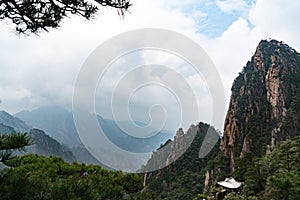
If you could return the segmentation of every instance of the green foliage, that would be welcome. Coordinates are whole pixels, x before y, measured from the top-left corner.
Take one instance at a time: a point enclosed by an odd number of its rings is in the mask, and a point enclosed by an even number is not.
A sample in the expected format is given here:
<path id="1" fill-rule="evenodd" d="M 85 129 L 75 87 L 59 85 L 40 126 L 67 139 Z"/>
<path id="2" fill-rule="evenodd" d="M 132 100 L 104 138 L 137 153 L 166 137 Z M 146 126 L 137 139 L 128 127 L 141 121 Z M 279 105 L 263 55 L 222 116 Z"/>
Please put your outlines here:
<path id="1" fill-rule="evenodd" d="M 202 123 L 199 123 L 197 129 L 198 131 L 191 145 L 182 156 L 173 163 L 166 167 L 162 169 L 155 172 L 152 172 L 150 178 L 147 183 L 147 190 L 152 191 L 156 193 L 156 199 L 189 199 L 196 198 L 196 194 L 202 193 L 204 188 L 205 174 L 209 162 L 217 155 L 218 151 L 219 142 L 215 145 L 213 149 L 205 158 L 201 159 L 199 158 L 198 154 L 206 133 L 210 125 Z M 218 134 L 215 130 L 213 134 Z M 214 165 L 214 163 L 210 163 L 210 165 Z M 171 143 L 168 140 L 167 143 Z"/>
<path id="2" fill-rule="evenodd" d="M 224 200 L 239 200 L 243 198 L 239 195 L 234 193 L 230 193 L 224 197 Z"/>
<path id="3" fill-rule="evenodd" d="M 28 0 L 24 1 L 16 0 L 7 0 L 3 1 L 0 1 L 0 20 L 10 19 L 12 23 L 16 24 L 16 31 L 18 34 L 31 33 L 37 33 L 41 30 L 48 30 L 48 28 L 58 28 L 63 18 L 70 15 L 78 15 L 86 19 L 92 18 L 98 10 L 98 5 L 107 6 L 118 9 L 119 14 L 124 15 L 124 11 L 128 9 L 130 5 L 129 0 L 96 0 L 92 3 L 86 0 Z"/>
<path id="4" fill-rule="evenodd" d="M 233 174 L 236 179 L 243 182 L 244 180 L 245 182 L 245 174 L 248 169 L 248 167 L 252 165 L 255 158 L 254 154 L 251 152 L 246 152 L 243 157 L 238 159 L 236 162 L 236 169 Z"/>
<path id="5" fill-rule="evenodd" d="M 287 115 L 283 122 L 281 132 L 282 133 L 278 135 L 276 139 L 289 139 L 298 135 L 299 135 L 300 119 L 300 111 L 299 113 L 300 107 L 300 86 L 298 90 L 296 90 L 296 94 L 291 98 L 291 103 L 289 108 L 287 112 Z M 299 80 L 299 85 L 300 83 L 300 78 Z"/>
<path id="6" fill-rule="evenodd" d="M 11 167 L 10 169 L 6 169 L 6 173 L 0 178 L 0 193 L 1 199 L 57 199 L 142 199 L 145 197 L 154 199 L 154 195 L 151 193 L 140 192 L 143 187 L 142 182 L 142 177 L 136 174 L 124 174 L 119 171 L 109 171 L 95 165 L 87 165 L 77 163 L 71 164 L 64 162 L 62 158 L 52 157 L 49 158 L 37 155 L 26 155 L 26 156 L 14 158 L 5 162 L 5 164 Z"/>
<path id="7" fill-rule="evenodd" d="M 247 170 L 244 176 L 245 180 L 242 191 L 245 196 L 252 196 L 256 195 L 260 196 L 264 199 L 300 199 L 300 177 L 299 173 L 300 169 L 300 136 L 294 138 L 283 143 L 269 155 L 263 158 L 257 159 L 259 158 L 254 159 L 252 164 L 248 166 Z"/>
<path id="8" fill-rule="evenodd" d="M 230 161 L 228 157 L 226 157 L 221 153 L 218 154 L 207 163 L 207 169 L 213 170 L 213 177 L 210 178 L 211 183 L 209 185 L 211 186 L 216 183 L 212 181 L 215 180 L 223 180 L 231 174 L 230 168 L 228 166 L 230 165 Z M 213 187 L 209 189 L 214 193 L 213 189 L 214 189 Z"/>
<path id="9" fill-rule="evenodd" d="M 299 173 L 292 172 L 286 171 L 282 171 L 268 177 L 267 180 L 266 188 L 264 192 L 264 197 L 267 199 L 272 199 L 270 198 L 277 199 L 298 200 L 300 197 L 300 177 Z"/>
<path id="10" fill-rule="evenodd" d="M 27 146 L 31 144 L 31 140 L 27 133 L 14 133 L 16 132 L 9 134 L 1 134 L 0 137 L 0 162 L 2 162 L 10 158 L 14 150 L 24 151 L 26 149 L 23 149 Z"/>
<path id="11" fill-rule="evenodd" d="M 205 194 L 200 194 L 196 195 L 193 199 L 194 200 L 200 200 L 207 199 L 207 195 Z"/>
<path id="12" fill-rule="evenodd" d="M 261 191 L 262 191 L 265 185 L 266 179 L 266 174 L 264 174 L 264 170 L 263 170 L 265 167 L 261 159 L 257 158 L 253 159 L 251 164 L 246 167 L 248 167 L 246 171 L 244 176 L 245 180 L 243 188 L 243 192 L 248 195 L 253 195 L 257 194 Z"/>
<path id="13" fill-rule="evenodd" d="M 236 192 L 232 192 L 228 194 L 224 197 L 224 200 L 260 200 L 261 198 L 254 196 L 244 196 L 240 194 L 234 193 Z"/>

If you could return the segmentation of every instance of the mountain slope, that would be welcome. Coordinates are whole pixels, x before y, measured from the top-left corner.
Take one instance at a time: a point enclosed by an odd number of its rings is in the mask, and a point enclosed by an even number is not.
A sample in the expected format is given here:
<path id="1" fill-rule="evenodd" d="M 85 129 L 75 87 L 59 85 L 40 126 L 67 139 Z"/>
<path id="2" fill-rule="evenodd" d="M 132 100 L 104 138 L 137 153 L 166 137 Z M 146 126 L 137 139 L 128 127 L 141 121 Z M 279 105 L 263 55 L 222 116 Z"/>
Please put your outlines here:
<path id="1" fill-rule="evenodd" d="M 67 148 L 63 146 L 58 142 L 54 139 L 47 135 L 46 135 L 44 131 L 36 129 L 31 129 L 26 123 L 4 111 L 0 111 L 0 134 L 9 134 L 13 132 L 28 132 L 28 133 L 31 138 L 33 142 L 33 144 L 25 148 L 25 154 L 34 153 L 46 156 L 57 156 L 61 157 L 65 159 L 65 161 L 72 162 L 76 161 L 75 157 L 71 151 Z M 23 154 L 23 152 L 16 152 L 17 155 Z"/>
<path id="2" fill-rule="evenodd" d="M 207 134 L 211 134 L 212 137 L 219 138 L 220 134 L 207 124 L 200 122 L 197 126 L 193 125 L 190 128 L 187 133 L 183 133 L 182 129 L 179 129 L 173 141 L 169 140 L 156 151 L 155 151 L 145 167 L 143 165 L 143 171 L 147 171 L 147 169 L 153 169 L 157 167 L 165 166 L 171 162 L 174 162 L 162 169 L 145 174 L 145 181 L 146 189 L 150 191 L 155 191 L 157 199 L 192 199 L 193 197 L 204 189 L 205 174 L 207 163 L 217 155 L 220 139 L 214 146 L 211 152 L 205 158 L 199 158 L 199 151 L 201 147 L 212 141 L 203 140 Z M 187 148 L 184 154 L 179 157 L 183 149 Z"/>
<path id="3" fill-rule="evenodd" d="M 0 123 L 2 123 L 2 124 L 13 128 L 15 131 L 20 132 L 30 132 L 28 131 L 32 128 L 29 126 L 23 121 L 16 117 L 15 117 L 4 111 L 0 111 Z"/>
<path id="4" fill-rule="evenodd" d="M 6 133 L 10 133 L 14 132 L 14 129 L 12 127 L 5 125 L 1 123 L 0 124 L 0 134 Z"/>
<path id="5" fill-rule="evenodd" d="M 34 144 L 26 148 L 26 153 L 30 153 L 37 154 L 45 156 L 56 156 L 61 157 L 67 162 L 73 162 L 77 161 L 71 150 L 66 147 L 62 145 L 54 139 L 47 135 L 46 135 L 44 131 L 37 129 L 34 129 L 30 130 L 29 135 L 32 139 L 34 143 Z"/>
<path id="6" fill-rule="evenodd" d="M 239 74 L 239 76 L 234 80 L 230 102 L 224 125 L 224 132 L 219 146 L 219 150 L 214 150 L 212 154 L 206 158 L 206 162 L 200 164 L 196 154 L 199 149 L 194 149 L 186 152 L 182 158 L 185 162 L 181 162 L 181 157 L 173 164 L 163 169 L 149 175 L 148 186 L 150 190 L 156 191 L 159 199 L 192 199 L 196 189 L 199 194 L 202 192 L 211 196 L 215 196 L 216 182 L 232 176 L 237 180 L 245 183 L 243 190 L 243 195 L 271 195 L 274 187 L 279 197 L 284 190 L 276 188 L 285 182 L 290 183 L 293 189 L 297 188 L 297 182 L 298 174 L 288 173 L 281 174 L 285 178 L 281 179 L 279 174 L 270 174 L 270 176 L 264 177 L 265 171 L 260 171 L 268 168 L 269 173 L 274 169 L 281 171 L 286 169 L 285 164 L 292 160 L 294 167 L 298 169 L 300 166 L 298 157 L 289 158 L 289 155 L 280 154 L 276 159 L 283 159 L 278 162 L 283 166 L 272 167 L 267 164 L 277 162 L 271 160 L 278 147 L 287 140 L 297 137 L 300 133 L 300 54 L 290 47 L 282 42 L 274 40 L 262 40 L 259 44 L 254 55 Z M 170 154 L 166 155 L 162 152 L 154 152 L 153 156 L 159 155 L 157 159 L 162 158 L 164 161 Z M 290 191 L 295 195 L 289 197 L 299 199 L 297 191 Z M 201 169 L 196 172 L 191 170 L 196 166 L 201 166 Z M 265 156 L 267 156 L 265 163 L 264 169 L 260 168 Z M 277 186 L 272 185 L 272 180 L 277 181 Z M 200 200 L 201 199 L 207 195 L 199 195 Z M 186 155 L 194 159 L 185 159 Z M 296 155 L 300 152 L 294 148 Z M 237 194 L 236 199 L 242 198 Z M 281 187 L 288 189 L 287 185 Z M 148 163 L 156 163 L 150 160 Z"/>

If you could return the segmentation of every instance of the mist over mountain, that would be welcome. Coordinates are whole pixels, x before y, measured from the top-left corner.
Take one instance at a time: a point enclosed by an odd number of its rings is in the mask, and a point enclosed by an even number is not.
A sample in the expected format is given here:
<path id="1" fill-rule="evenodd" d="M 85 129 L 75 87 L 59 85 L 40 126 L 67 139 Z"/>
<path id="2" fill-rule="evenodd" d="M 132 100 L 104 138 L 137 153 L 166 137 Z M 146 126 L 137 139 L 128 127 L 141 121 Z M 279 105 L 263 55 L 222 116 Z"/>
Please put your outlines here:
<path id="1" fill-rule="evenodd" d="M 15 117 L 4 111 L 0 111 L 0 123 L 1 123 L 6 126 L 8 126 L 14 129 L 15 131 L 20 132 L 26 132 L 30 131 L 31 127 L 31 126 L 28 125 L 23 121 L 16 117 Z"/>
<path id="2" fill-rule="evenodd" d="M 136 137 L 129 135 L 121 129 L 120 128 L 116 121 L 104 119 L 102 117 L 98 116 L 97 117 L 103 131 L 105 134 L 110 140 L 112 142 L 119 147 L 127 151 L 138 153 L 145 153 L 150 152 L 158 148 L 165 141 L 173 137 L 172 133 L 162 131 L 157 133 L 155 129 L 153 129 L 154 134 L 156 135 L 146 138 L 139 138 L 139 134 Z M 126 122 L 122 121 L 123 125 L 125 125 L 130 123 L 132 122 Z M 141 126 L 145 126 L 145 124 L 141 123 L 137 123 Z"/>
<path id="3" fill-rule="evenodd" d="M 71 147 L 80 148 L 80 150 L 82 145 L 78 134 L 75 125 L 72 113 L 64 108 L 57 106 L 53 106 L 49 107 L 44 107 L 40 108 L 30 111 L 22 111 L 14 115 L 23 120 L 28 124 L 29 124 L 33 127 L 45 130 L 45 132 L 58 141 Z M 167 131 L 163 131 L 156 133 L 157 132 L 153 127 L 152 130 L 156 134 L 149 138 L 143 139 L 138 137 L 138 135 L 135 137 L 129 135 L 119 127 L 119 122 L 124 126 L 130 127 L 131 123 L 135 123 L 139 126 L 145 126 L 147 125 L 140 122 L 135 122 L 125 121 L 117 122 L 113 120 L 103 118 L 97 114 L 97 119 L 103 131 L 106 135 L 114 144 L 123 149 L 128 151 L 135 152 L 150 152 L 158 147 L 168 139 L 173 137 L 174 134 Z"/>
<path id="4" fill-rule="evenodd" d="M 14 115 L 33 127 L 38 128 L 43 130 L 52 137 L 59 141 L 61 143 L 66 144 L 70 146 L 75 146 L 81 143 L 77 133 L 75 125 L 73 119 L 72 113 L 65 109 L 61 107 L 57 106 L 52 106 L 48 107 L 43 107 L 35 109 L 31 111 L 23 111 L 19 112 Z"/>

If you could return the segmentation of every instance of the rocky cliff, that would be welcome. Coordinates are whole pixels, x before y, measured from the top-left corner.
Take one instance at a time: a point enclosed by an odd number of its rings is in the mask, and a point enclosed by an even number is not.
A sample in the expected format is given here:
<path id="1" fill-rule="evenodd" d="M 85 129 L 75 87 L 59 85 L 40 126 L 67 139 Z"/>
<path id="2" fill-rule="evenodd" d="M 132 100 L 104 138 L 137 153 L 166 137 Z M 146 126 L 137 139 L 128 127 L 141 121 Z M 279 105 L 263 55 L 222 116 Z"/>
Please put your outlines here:
<path id="1" fill-rule="evenodd" d="M 151 157 L 148 161 L 146 166 L 144 167 L 144 171 L 152 171 L 158 169 L 160 169 L 172 163 L 180 157 L 186 150 L 191 144 L 196 135 L 198 130 L 198 126 L 192 125 L 186 134 L 184 133 L 182 128 L 179 129 L 174 137 L 173 141 L 170 139 L 168 140 L 155 151 L 153 153 Z"/>
<path id="2" fill-rule="evenodd" d="M 229 160 L 231 172 L 235 170 L 236 161 L 244 156 L 246 153 L 251 152 L 255 156 L 260 157 L 269 153 L 284 140 L 291 138 L 300 133 L 297 130 L 299 126 L 299 116 L 298 112 L 300 100 L 299 101 L 300 75 L 300 54 L 290 47 L 282 42 L 274 40 L 262 40 L 259 44 L 255 53 L 239 75 L 235 80 L 232 87 L 232 93 L 228 110 L 224 125 L 224 131 L 220 147 L 223 156 Z"/>
<path id="3" fill-rule="evenodd" d="M 157 194 L 156 199 L 191 199 L 198 193 L 203 190 L 205 178 L 204 174 L 209 161 L 213 159 L 218 154 L 220 141 L 220 133 L 208 125 L 200 122 L 198 125 L 192 125 L 185 134 L 182 129 L 178 130 L 173 140 L 169 140 L 154 152 L 153 153 L 146 166 L 143 166 L 143 171 L 151 170 L 163 167 L 162 169 L 144 174 L 144 183 L 147 190 L 153 191 Z M 205 148 L 212 144 L 212 150 L 203 159 L 199 150 L 203 147 Z M 209 134 L 210 137 L 205 137 Z"/>
<path id="4" fill-rule="evenodd" d="M 44 131 L 37 129 L 32 129 L 29 133 L 29 135 L 33 141 L 33 145 L 26 147 L 26 153 L 30 153 L 37 154 L 45 156 L 57 156 L 62 158 L 67 162 L 73 162 L 77 161 L 71 150 L 67 147 L 62 145 L 54 139 L 47 135 L 46 135 Z"/>

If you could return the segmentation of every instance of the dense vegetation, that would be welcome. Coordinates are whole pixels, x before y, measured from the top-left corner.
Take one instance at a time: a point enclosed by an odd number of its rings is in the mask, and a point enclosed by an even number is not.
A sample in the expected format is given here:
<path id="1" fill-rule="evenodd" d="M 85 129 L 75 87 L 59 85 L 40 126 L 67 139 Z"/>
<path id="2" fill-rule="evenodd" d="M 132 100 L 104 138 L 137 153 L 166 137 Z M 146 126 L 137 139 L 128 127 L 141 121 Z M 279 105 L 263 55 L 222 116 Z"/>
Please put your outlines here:
<path id="1" fill-rule="evenodd" d="M 225 199 L 261 199 L 270 200 L 268 199 L 281 200 L 283 199 L 288 200 L 296 200 L 300 199 L 300 155 L 300 136 L 294 138 L 283 143 L 270 154 L 268 156 L 261 158 L 256 158 L 252 155 L 248 154 L 247 158 L 243 164 L 247 167 L 246 171 L 244 175 L 244 182 L 241 189 L 240 194 L 231 193 L 226 196 Z M 209 198 L 213 198 L 214 194 L 211 193 Z"/>
<path id="2" fill-rule="evenodd" d="M 181 157 L 173 163 L 166 167 L 162 169 L 155 172 L 150 173 L 150 177 L 147 183 L 147 190 L 156 192 L 156 199 L 191 199 L 200 192 L 204 190 L 205 173 L 208 162 L 217 155 L 218 151 L 219 142 L 215 145 L 212 151 L 203 159 L 199 158 L 199 150 L 203 142 L 208 129 L 210 125 L 200 122 L 197 127 L 197 133 L 191 145 Z M 215 135 L 219 136 L 219 133 L 213 129 Z M 189 130 L 188 132 L 185 134 L 189 134 Z M 170 143 L 175 141 L 169 141 Z"/>
<path id="3" fill-rule="evenodd" d="M 269 155 L 263 158 L 253 160 L 252 164 L 249 166 L 245 175 L 245 182 L 244 186 L 242 190 L 245 195 L 251 195 L 255 194 L 264 199 L 295 199 L 295 200 L 300 198 L 300 163 L 300 136 L 297 137 L 283 143 L 280 147 L 276 149 Z"/>
<path id="4" fill-rule="evenodd" d="M 125 174 L 119 171 L 109 171 L 95 165 L 87 165 L 75 163 L 71 164 L 64 162 L 63 159 L 56 157 L 51 157 L 49 158 L 37 155 L 26 155 L 22 157 L 16 157 L 5 162 L 6 165 L 12 167 L 3 171 L 0 180 L 0 196 L 2 200 L 9 199 L 78 199 L 154 199 L 154 195 L 151 193 L 141 192 L 143 186 L 142 177 L 137 174 Z"/>

